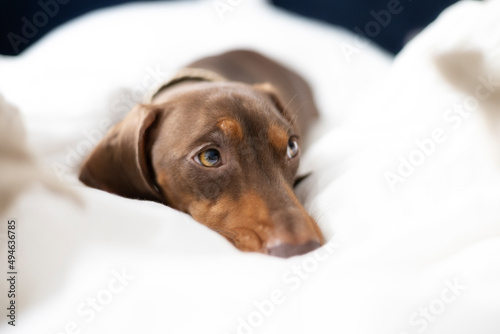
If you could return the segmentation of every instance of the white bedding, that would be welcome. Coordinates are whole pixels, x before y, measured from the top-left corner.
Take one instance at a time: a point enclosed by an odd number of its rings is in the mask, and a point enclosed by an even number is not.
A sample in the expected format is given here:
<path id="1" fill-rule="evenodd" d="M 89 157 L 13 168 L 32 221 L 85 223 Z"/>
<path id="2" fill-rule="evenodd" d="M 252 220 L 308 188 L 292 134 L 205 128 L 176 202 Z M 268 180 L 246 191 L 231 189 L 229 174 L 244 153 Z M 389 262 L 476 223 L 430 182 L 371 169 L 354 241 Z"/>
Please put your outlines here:
<path id="1" fill-rule="evenodd" d="M 2 278 L 7 271 L 6 235 L 8 218 L 17 220 L 17 266 L 16 327 L 7 324 L 7 280 L 0 280 L 0 333 L 183 333 L 379 333 L 500 334 L 500 170 L 494 153 L 500 148 L 493 143 L 483 114 L 488 98 L 474 107 L 466 92 L 444 78 L 435 60 L 439 55 L 473 51 L 483 55 L 483 72 L 470 74 L 467 61 L 457 65 L 457 80 L 478 78 L 500 80 L 500 1 L 462 2 L 452 7 L 406 47 L 394 61 L 388 55 L 341 30 L 288 15 L 258 1 L 243 1 L 221 19 L 210 1 L 195 3 L 156 3 L 128 5 L 95 12 L 59 28 L 19 58 L 0 57 L 0 94 L 20 109 L 29 148 L 36 159 L 17 162 L 36 170 L 34 178 L 19 181 L 27 186 L 4 213 L 0 225 Z M 291 66 L 308 79 L 314 90 L 323 121 L 308 152 L 303 156 L 301 170 L 314 172 L 297 190 L 308 211 L 316 218 L 330 243 L 313 254 L 287 259 L 239 252 L 222 237 L 183 214 L 156 203 L 126 199 L 85 187 L 76 180 L 78 165 L 108 124 L 119 119 L 160 80 L 193 59 L 238 47 L 254 48 Z M 16 116 L 1 102 L 2 142 L 21 130 L 6 118 Z M 0 156 L 0 169 L 9 166 L 11 156 Z M 13 178 L 2 171 L 2 182 Z M 465 116 L 452 112 L 461 106 Z"/>

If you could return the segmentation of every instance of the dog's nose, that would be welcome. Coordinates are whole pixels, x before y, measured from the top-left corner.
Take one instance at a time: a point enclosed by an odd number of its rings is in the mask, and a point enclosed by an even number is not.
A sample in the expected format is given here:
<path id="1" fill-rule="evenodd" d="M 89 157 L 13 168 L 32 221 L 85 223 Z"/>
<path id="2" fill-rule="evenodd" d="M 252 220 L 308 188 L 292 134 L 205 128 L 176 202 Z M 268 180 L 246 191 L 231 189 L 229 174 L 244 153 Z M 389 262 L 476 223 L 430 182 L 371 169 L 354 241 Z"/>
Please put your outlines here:
<path id="1" fill-rule="evenodd" d="M 282 243 L 268 248 L 268 254 L 271 255 L 284 258 L 287 258 L 292 256 L 305 254 L 314 250 L 320 247 L 322 245 L 317 241 L 311 240 L 307 242 L 299 245 L 293 244 Z"/>

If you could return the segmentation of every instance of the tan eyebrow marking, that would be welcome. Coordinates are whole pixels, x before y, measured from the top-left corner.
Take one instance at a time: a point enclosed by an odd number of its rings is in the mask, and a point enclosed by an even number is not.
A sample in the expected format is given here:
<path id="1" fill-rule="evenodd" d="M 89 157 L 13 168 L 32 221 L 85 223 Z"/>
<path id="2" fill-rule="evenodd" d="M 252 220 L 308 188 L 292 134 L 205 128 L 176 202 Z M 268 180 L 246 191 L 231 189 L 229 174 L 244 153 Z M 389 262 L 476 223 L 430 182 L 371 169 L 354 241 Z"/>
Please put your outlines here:
<path id="1" fill-rule="evenodd" d="M 286 130 L 276 125 L 271 125 L 268 130 L 268 137 L 271 144 L 277 151 L 282 150 L 286 148 L 288 144 L 288 135 Z"/>
<path id="2" fill-rule="evenodd" d="M 238 121 L 232 118 L 228 117 L 223 117 L 217 122 L 217 126 L 227 135 L 235 139 L 242 140 L 243 136 L 242 129 Z"/>

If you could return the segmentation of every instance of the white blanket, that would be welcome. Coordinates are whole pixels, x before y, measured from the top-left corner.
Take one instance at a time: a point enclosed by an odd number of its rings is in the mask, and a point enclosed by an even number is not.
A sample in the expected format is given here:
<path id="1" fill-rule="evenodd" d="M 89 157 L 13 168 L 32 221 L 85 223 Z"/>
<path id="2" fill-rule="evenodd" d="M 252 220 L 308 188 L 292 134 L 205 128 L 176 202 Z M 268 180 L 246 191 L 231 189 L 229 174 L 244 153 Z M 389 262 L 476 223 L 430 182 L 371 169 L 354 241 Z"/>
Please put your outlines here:
<path id="1" fill-rule="evenodd" d="M 214 9 L 215 0 L 196 3 L 156 3 L 128 5 L 91 13 L 56 30 L 19 58 L 0 57 L 0 94 L 20 109 L 32 158 L 15 160 L 35 176 L 16 180 L 12 171 L 12 154 L 0 157 L 2 187 L 11 180 L 4 193 L 13 201 L 1 217 L 0 333 L 170 333 L 246 333 L 373 333 L 500 334 L 500 174 L 496 147 L 485 115 L 499 86 L 500 1 L 462 2 L 452 7 L 407 46 L 394 61 L 377 48 L 341 30 L 288 15 L 259 1 L 225 2 L 232 9 L 222 13 Z M 323 121 L 308 152 L 302 158 L 301 170 L 314 172 L 297 190 L 307 209 L 316 219 L 330 243 L 312 254 L 286 259 L 238 251 L 220 236 L 184 214 L 155 203 L 127 199 L 85 187 L 77 181 L 78 166 L 109 125 L 119 119 L 158 83 L 179 67 L 199 57 L 241 47 L 256 49 L 293 67 L 312 84 Z M 16 220 L 16 298 L 7 296 L 7 220 Z M 2 143 L 20 133 L 15 112 L 1 101 Z M 8 324 L 9 301 L 15 300 L 15 327 Z M 13 182 L 19 182 L 20 195 L 14 199 Z M 470 58 L 478 61 L 472 72 Z"/>

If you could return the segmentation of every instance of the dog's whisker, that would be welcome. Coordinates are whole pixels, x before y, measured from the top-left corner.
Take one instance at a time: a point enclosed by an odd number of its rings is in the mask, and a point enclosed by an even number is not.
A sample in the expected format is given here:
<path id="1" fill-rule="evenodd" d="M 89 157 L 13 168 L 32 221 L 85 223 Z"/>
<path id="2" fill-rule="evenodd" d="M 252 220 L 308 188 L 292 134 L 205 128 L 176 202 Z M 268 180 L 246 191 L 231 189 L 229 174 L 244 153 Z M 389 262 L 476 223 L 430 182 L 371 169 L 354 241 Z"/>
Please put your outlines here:
<path id="1" fill-rule="evenodd" d="M 234 239 L 236 236 L 236 234 L 232 232 L 225 230 L 218 229 L 214 228 L 211 229 L 219 233 L 229 239 L 234 240 Z"/>
<path id="2" fill-rule="evenodd" d="M 287 104 L 284 108 L 283 113 L 285 113 L 287 109 L 292 102 L 298 94 L 294 94 L 294 95 Z"/>

